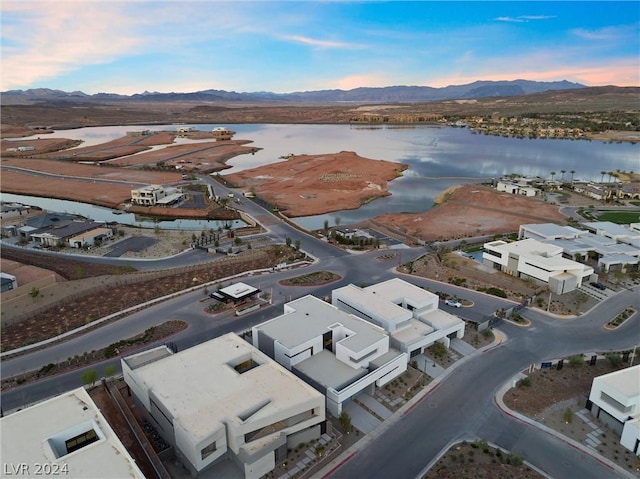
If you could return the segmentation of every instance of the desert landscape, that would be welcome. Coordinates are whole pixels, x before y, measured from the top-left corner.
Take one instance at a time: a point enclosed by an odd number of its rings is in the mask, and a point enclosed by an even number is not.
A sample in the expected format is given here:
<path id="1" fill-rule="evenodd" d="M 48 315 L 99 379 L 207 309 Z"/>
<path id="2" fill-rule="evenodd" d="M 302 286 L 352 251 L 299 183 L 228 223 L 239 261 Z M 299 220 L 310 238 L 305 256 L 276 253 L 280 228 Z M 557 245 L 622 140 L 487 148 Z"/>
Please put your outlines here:
<path id="1" fill-rule="evenodd" d="M 354 152 L 343 151 L 331 154 L 303 155 L 292 156 L 285 161 L 275 163 L 229 175 L 225 177 L 230 183 L 249 190 L 274 205 L 290 217 L 316 215 L 335 211 L 358 208 L 363 204 L 383 196 L 389 195 L 387 183 L 400 175 L 408 166 L 384 160 L 374 160 L 361 157 Z"/>
<path id="2" fill-rule="evenodd" d="M 394 227 L 406 234 L 428 241 L 439 241 L 474 236 L 499 234 L 517 231 L 520 224 L 531 223 L 549 223 L 566 224 L 566 217 L 560 213 L 557 205 L 549 204 L 538 197 L 530 198 L 499 192 L 487 186 L 477 185 L 467 185 L 453 188 L 440 195 L 440 204 L 430 210 L 421 213 L 384 215 L 374 218 L 373 222 Z"/>

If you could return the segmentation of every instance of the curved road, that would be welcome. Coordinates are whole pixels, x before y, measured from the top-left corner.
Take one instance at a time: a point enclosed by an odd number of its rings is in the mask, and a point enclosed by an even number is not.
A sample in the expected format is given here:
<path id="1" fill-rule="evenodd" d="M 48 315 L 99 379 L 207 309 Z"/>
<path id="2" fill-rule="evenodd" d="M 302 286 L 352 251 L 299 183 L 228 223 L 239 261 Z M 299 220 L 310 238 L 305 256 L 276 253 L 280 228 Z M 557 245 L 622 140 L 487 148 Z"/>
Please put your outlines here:
<path id="1" fill-rule="evenodd" d="M 329 473 L 331 478 L 378 477 L 417 477 L 431 461 L 454 439 L 481 437 L 522 456 L 554 478 L 588 478 L 616 477 L 622 474 L 564 443 L 503 413 L 494 403 L 495 392 L 507 381 L 530 364 L 579 352 L 629 349 L 640 342 L 640 315 L 636 314 L 622 327 L 615 331 L 605 331 L 601 326 L 631 304 L 640 310 L 640 296 L 637 288 L 632 291 L 621 291 L 579 318 L 559 320 L 549 317 L 536 310 L 525 310 L 521 314 L 533 323 L 527 329 L 503 322 L 501 329 L 509 339 L 498 347 L 457 367 L 432 391 L 403 416 L 386 422 L 369 437 L 359 443 L 357 452 Z M 268 229 L 267 235 L 280 242 L 287 237 L 300 241 L 302 249 L 317 259 L 317 263 L 302 270 L 291 270 L 243 278 L 245 282 L 272 293 L 273 304 L 238 319 L 228 314 L 213 316 L 204 313 L 203 294 L 201 289 L 160 303 L 71 340 L 2 362 L 3 376 L 39 368 L 43 365 L 106 346 L 117 340 L 132 336 L 151 326 L 169 319 L 182 319 L 190 325 L 186 330 L 170 338 L 181 350 L 231 331 L 240 332 L 282 313 L 282 303 L 305 294 L 327 296 L 331 290 L 349 283 L 360 284 L 382 281 L 398 275 L 393 271 L 398 262 L 378 259 L 383 253 L 378 251 L 355 255 L 334 247 L 294 228 L 249 200 L 241 206 Z M 80 370 L 5 391 L 1 397 L 3 411 L 21 407 L 80 385 Z M 454 294 L 474 301 L 475 307 L 455 310 L 462 318 L 479 321 L 511 303 L 462 288 L 421 278 L 411 277 L 411 282 L 430 289 Z M 315 270 L 331 270 L 343 276 L 339 282 L 315 288 L 281 287 L 280 280 Z M 164 260 L 134 262 L 143 269 L 157 269 L 200 262 L 207 258 L 206 253 L 195 250 Z M 424 253 L 424 248 L 401 250 L 402 262 L 411 261 Z M 92 261 L 115 263 L 132 260 L 92 257 Z M 118 358 L 93 366 L 101 372 L 106 364 L 120 364 Z M 215 191 L 235 192 L 214 182 Z"/>

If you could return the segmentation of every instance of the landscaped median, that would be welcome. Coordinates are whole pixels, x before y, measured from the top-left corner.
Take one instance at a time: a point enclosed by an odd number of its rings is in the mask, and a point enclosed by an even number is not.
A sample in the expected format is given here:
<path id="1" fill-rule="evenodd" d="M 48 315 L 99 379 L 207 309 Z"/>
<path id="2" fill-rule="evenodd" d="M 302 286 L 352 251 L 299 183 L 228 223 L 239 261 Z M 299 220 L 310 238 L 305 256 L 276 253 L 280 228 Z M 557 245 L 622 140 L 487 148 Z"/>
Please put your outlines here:
<path id="1" fill-rule="evenodd" d="M 179 320 L 171 320 L 150 328 L 135 336 L 113 343 L 105 348 L 70 357 L 66 360 L 56 363 L 50 363 L 43 366 L 38 370 L 29 371 L 15 376 L 2 378 L 2 391 L 30 382 L 71 371 L 115 357 L 123 354 L 132 352 L 144 346 L 166 338 L 187 328 L 188 324 Z M 104 376 L 109 375 L 105 367 Z"/>
<path id="2" fill-rule="evenodd" d="M 637 312 L 633 306 L 629 306 L 610 321 L 604 325 L 604 328 L 610 330 L 614 330 L 623 325 L 627 320 L 633 316 Z"/>

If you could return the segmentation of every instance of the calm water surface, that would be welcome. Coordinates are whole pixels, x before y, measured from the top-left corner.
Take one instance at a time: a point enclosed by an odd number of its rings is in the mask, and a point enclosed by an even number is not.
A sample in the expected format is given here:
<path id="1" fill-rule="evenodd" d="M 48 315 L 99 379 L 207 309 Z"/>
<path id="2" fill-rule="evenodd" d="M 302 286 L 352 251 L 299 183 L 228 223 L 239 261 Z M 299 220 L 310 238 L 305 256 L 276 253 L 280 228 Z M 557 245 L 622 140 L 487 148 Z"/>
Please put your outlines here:
<path id="1" fill-rule="evenodd" d="M 364 157 L 404 163 L 409 166 L 402 177 L 389 183 L 391 196 L 376 200 L 356 210 L 342 211 L 330 214 L 295 219 L 300 225 L 310 228 L 321 228 L 325 219 L 334 224 L 337 215 L 343 224 L 364 220 L 380 214 L 403 212 L 420 212 L 431 208 L 436 196 L 450 186 L 500 177 L 511 173 L 549 178 L 552 171 L 556 172 L 555 177 L 571 177 L 570 171 L 575 170 L 574 179 L 601 181 L 601 171 L 640 170 L 640 145 L 627 143 L 610 143 L 582 140 L 517 139 L 476 134 L 464 128 L 419 126 L 397 127 L 392 126 L 370 127 L 342 125 L 267 125 L 263 124 L 215 125 L 189 125 L 201 130 L 210 130 L 217 126 L 225 126 L 237 132 L 235 138 L 251 140 L 260 151 L 252 155 L 242 155 L 227 161 L 231 168 L 222 173 L 226 174 L 281 161 L 281 157 L 290 154 L 315 154 L 353 151 Z M 123 136 L 127 131 L 139 129 L 160 130 L 176 130 L 177 125 L 154 125 L 150 126 L 130 126 L 98 127 L 56 131 L 52 136 L 84 140 L 83 146 L 105 142 Z"/>

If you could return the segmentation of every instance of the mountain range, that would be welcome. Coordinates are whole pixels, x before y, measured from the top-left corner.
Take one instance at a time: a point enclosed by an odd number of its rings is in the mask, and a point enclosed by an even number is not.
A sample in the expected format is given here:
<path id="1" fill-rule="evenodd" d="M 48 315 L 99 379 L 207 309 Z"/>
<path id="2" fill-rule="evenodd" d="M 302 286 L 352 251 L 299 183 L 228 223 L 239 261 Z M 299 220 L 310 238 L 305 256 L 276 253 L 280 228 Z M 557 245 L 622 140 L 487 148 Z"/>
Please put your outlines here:
<path id="1" fill-rule="evenodd" d="M 99 93 L 90 95 L 80 91 L 68 92 L 44 88 L 21 90 L 12 90 L 0 93 L 1 104 L 6 105 L 48 103 L 79 103 L 113 101 L 152 101 L 156 102 L 187 101 L 210 102 L 248 102 L 331 103 L 353 102 L 364 103 L 399 103 L 428 102 L 458 99 L 472 99 L 488 97 L 507 97 L 556 90 L 579 89 L 587 86 L 567 81 L 543 82 L 523 80 L 511 81 L 477 81 L 462 85 L 452 85 L 438 88 L 425 86 L 395 86 L 374 88 L 364 87 L 347 90 L 338 89 L 284 93 L 262 92 L 239 92 L 211 89 L 188 93 L 175 93 L 146 92 L 130 95 L 123 95 L 111 93 Z"/>

